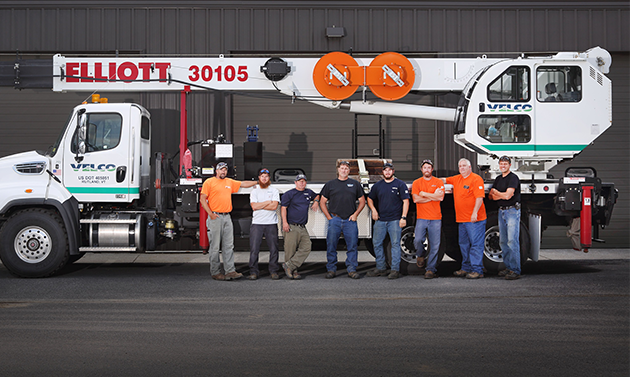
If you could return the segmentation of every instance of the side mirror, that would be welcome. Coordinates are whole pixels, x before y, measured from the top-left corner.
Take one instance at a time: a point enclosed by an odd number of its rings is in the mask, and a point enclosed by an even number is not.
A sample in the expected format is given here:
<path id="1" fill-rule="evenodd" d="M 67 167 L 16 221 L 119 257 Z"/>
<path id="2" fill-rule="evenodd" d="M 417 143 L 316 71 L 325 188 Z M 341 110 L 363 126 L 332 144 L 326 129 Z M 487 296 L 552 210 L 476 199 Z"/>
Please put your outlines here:
<path id="1" fill-rule="evenodd" d="M 85 109 L 81 109 L 78 114 L 77 125 L 77 151 L 75 157 L 75 161 L 79 162 L 83 160 L 86 151 L 87 129 L 87 116 L 85 113 Z"/>

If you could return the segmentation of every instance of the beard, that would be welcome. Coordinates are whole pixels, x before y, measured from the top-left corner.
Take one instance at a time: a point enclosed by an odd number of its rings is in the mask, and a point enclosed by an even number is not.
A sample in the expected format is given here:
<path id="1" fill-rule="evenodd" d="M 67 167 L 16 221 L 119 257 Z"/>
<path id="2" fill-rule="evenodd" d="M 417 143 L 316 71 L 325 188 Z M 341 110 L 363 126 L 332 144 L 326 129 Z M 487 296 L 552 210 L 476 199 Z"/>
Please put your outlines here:
<path id="1" fill-rule="evenodd" d="M 262 183 L 259 179 L 258 183 L 259 187 L 263 189 L 265 189 L 270 186 L 270 181 L 265 182 L 267 183 Z"/>

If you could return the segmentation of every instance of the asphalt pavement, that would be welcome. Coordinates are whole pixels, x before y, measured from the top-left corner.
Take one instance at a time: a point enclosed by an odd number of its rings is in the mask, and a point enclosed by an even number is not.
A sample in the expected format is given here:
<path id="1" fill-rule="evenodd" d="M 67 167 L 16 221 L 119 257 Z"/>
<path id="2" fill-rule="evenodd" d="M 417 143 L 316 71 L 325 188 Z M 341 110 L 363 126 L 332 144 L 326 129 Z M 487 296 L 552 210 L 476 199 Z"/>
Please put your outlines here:
<path id="1" fill-rule="evenodd" d="M 171 252 L 166 251 L 160 252 L 136 254 L 126 253 L 89 253 L 84 256 L 75 263 L 168 263 L 209 263 L 208 255 L 204 255 L 199 251 Z M 539 260 L 591 260 L 630 259 L 630 249 L 592 249 L 587 253 L 570 249 L 545 249 L 540 251 L 540 256 Z M 326 251 L 312 251 L 306 261 L 309 263 L 317 263 L 326 262 Z M 249 252 L 235 252 L 235 263 L 247 263 L 249 259 Z M 359 262 L 373 262 L 374 258 L 370 255 L 368 251 L 363 250 L 359 252 L 358 258 Z M 269 252 L 262 251 L 260 255 L 260 263 L 268 263 Z M 338 260 L 345 261 L 345 251 L 339 251 Z M 284 261 L 284 252 L 280 251 L 279 261 Z M 444 256 L 444 261 L 452 260 L 447 256 Z"/>

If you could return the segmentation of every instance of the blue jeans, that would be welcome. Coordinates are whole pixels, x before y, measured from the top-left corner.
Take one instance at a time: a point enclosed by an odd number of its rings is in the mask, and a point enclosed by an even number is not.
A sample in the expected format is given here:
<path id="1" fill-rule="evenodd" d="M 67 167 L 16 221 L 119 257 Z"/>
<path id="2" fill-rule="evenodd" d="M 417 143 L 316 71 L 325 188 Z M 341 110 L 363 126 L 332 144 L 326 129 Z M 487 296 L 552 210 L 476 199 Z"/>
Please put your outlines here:
<path id="1" fill-rule="evenodd" d="M 484 242 L 486 226 L 486 220 L 482 220 L 484 221 L 459 223 L 459 244 L 462 256 L 462 262 L 461 269 L 467 272 L 475 272 L 483 274 L 483 258 Z"/>
<path id="2" fill-rule="evenodd" d="M 249 268 L 250 274 L 254 274 L 259 275 L 259 255 L 261 242 L 264 234 L 270 252 L 268 269 L 270 274 L 279 271 L 278 256 L 278 228 L 276 224 L 252 224 L 250 228 L 250 251 Z"/>
<path id="3" fill-rule="evenodd" d="M 521 210 L 519 209 L 512 208 L 505 210 L 499 210 L 498 219 L 500 234 L 500 244 L 503 256 L 503 261 L 507 269 L 521 275 L 520 256 L 519 231 L 520 231 L 520 220 Z"/>
<path id="4" fill-rule="evenodd" d="M 358 240 L 358 227 L 356 222 L 346 219 L 342 219 L 334 215 L 331 220 L 328 221 L 327 240 L 327 262 L 326 267 L 328 271 L 337 271 L 337 247 L 341 234 L 343 234 L 347 247 L 346 261 L 345 262 L 348 272 L 356 272 L 358 265 L 358 254 L 357 250 Z"/>
<path id="5" fill-rule="evenodd" d="M 400 241 L 402 228 L 401 230 L 399 220 L 385 221 L 377 220 L 374 224 L 373 244 L 376 262 L 376 268 L 380 270 L 386 270 L 386 259 L 383 244 L 387 234 L 389 234 L 391 245 L 391 270 L 399 271 L 400 266 L 401 254 Z"/>
<path id="6" fill-rule="evenodd" d="M 423 257 L 426 255 L 426 251 L 424 247 L 424 241 L 428 235 L 429 247 L 429 253 L 427 257 L 426 270 L 429 271 L 436 272 L 437 262 L 441 239 L 441 226 L 442 220 L 432 220 L 416 219 L 414 246 L 416 247 L 416 257 Z"/>

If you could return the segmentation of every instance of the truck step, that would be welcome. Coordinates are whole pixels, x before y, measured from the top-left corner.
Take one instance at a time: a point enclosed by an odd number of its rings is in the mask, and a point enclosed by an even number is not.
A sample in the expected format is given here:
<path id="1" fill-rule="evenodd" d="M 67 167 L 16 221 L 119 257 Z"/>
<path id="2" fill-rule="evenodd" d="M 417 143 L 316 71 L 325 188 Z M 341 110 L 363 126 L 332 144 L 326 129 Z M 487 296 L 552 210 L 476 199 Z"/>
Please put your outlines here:
<path id="1" fill-rule="evenodd" d="M 136 251 L 136 247 L 80 247 L 79 250 L 81 252 L 132 252 Z"/>
<path id="2" fill-rule="evenodd" d="M 80 223 L 85 224 L 134 224 L 137 222 L 136 219 L 80 219 Z"/>

